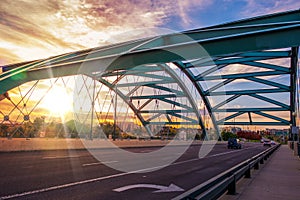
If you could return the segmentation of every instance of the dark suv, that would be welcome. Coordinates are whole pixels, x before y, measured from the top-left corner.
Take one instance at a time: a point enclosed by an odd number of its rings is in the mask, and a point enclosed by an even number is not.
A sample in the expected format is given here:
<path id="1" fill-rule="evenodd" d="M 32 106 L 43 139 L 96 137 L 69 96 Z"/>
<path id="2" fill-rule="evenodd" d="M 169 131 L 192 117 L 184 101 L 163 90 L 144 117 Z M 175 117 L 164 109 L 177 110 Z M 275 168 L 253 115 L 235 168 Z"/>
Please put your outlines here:
<path id="1" fill-rule="evenodd" d="M 229 138 L 228 141 L 228 149 L 241 149 L 242 146 L 241 145 L 238 140 L 239 139 L 233 138 Z"/>

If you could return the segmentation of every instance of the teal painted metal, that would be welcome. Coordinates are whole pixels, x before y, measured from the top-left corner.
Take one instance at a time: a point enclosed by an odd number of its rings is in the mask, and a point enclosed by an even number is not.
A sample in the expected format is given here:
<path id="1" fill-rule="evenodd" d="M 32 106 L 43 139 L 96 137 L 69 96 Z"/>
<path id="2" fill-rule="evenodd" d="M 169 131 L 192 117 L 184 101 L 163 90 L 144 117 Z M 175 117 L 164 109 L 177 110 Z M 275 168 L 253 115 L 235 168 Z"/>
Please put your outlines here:
<path id="1" fill-rule="evenodd" d="M 211 75 L 211 76 L 200 77 L 195 81 L 207 81 L 212 80 L 229 79 L 241 79 L 250 77 L 267 76 L 272 76 L 276 75 L 289 74 L 288 72 L 274 71 L 266 71 L 264 72 L 256 72 L 250 73 L 232 74 L 228 75 L 216 76 Z"/>
<path id="2" fill-rule="evenodd" d="M 253 123 L 249 122 L 224 122 L 224 125 L 230 125 L 228 126 L 237 125 L 244 126 L 242 125 L 249 126 L 247 125 L 262 126 L 287 126 L 287 124 L 280 122 L 251 122 Z"/>
<path id="3" fill-rule="evenodd" d="M 278 107 L 264 107 L 260 108 L 235 108 L 219 109 L 215 110 L 215 112 L 250 112 L 267 111 L 289 111 L 289 109 Z"/>
<path id="4" fill-rule="evenodd" d="M 292 47 L 291 64 L 290 84 L 291 89 L 290 92 L 290 125 L 292 126 L 296 126 L 296 96 L 297 92 L 300 93 L 298 92 L 300 91 L 296 91 L 297 78 L 298 72 L 298 63 L 299 47 Z"/>
<path id="5" fill-rule="evenodd" d="M 271 86 L 276 87 L 283 90 L 289 91 L 290 89 L 290 87 L 279 83 L 267 80 L 254 77 L 250 77 L 246 79 L 259 83 L 260 83 Z"/>
<path id="6" fill-rule="evenodd" d="M 201 114 L 199 110 L 196 102 L 192 95 L 190 90 L 189 89 L 186 85 L 187 83 L 184 82 L 172 68 L 165 64 L 164 65 L 160 64 L 159 66 L 174 79 L 182 90 L 188 100 L 190 104 L 193 109 L 193 113 L 195 114 L 197 118 L 198 124 L 201 128 L 204 134 L 206 135 L 207 133 L 205 125 L 201 117 Z M 217 130 L 218 132 L 218 129 Z"/>
<path id="7" fill-rule="evenodd" d="M 223 119 L 218 121 L 219 124 L 225 123 L 224 122 L 237 117 L 245 113 L 246 112 L 238 112 L 236 113 L 231 115 L 226 117 L 226 118 Z"/>
<path id="8" fill-rule="evenodd" d="M 137 96 L 132 96 L 129 98 L 134 99 L 162 99 L 171 98 L 182 97 L 185 95 L 178 96 L 180 95 L 172 94 L 166 94 L 164 95 L 158 95 L 152 96 L 154 95 Z"/>
<path id="9" fill-rule="evenodd" d="M 256 62 L 241 62 L 244 64 L 257 67 L 261 68 L 270 69 L 276 70 L 278 71 L 289 72 L 289 69 L 285 67 L 283 67 L 276 65 L 269 64 Z M 277 57 L 272 57 L 275 58 Z"/>
<path id="10" fill-rule="evenodd" d="M 221 102 L 213 107 L 212 110 L 215 111 L 222 106 L 223 106 L 232 101 L 235 99 L 239 98 L 241 95 L 235 95 L 229 98 L 224 101 Z"/>
<path id="11" fill-rule="evenodd" d="M 266 97 L 256 94 L 250 94 L 248 95 L 256 98 L 270 103 L 281 107 L 286 109 L 287 110 L 291 109 L 290 108 L 290 106 L 280 102 Z"/>
<path id="12" fill-rule="evenodd" d="M 152 84 L 151 85 L 147 85 L 147 87 L 154 88 L 164 91 L 169 92 L 176 93 L 174 94 L 178 95 L 178 97 L 184 96 L 184 93 L 181 91 L 173 89 L 168 88 L 163 86 Z"/>
<path id="13" fill-rule="evenodd" d="M 204 109 L 207 109 L 209 115 L 212 121 L 212 124 L 218 135 L 220 138 L 220 133 L 218 125 L 214 114 L 213 114 L 211 105 L 207 97 L 206 96 L 204 91 L 201 85 L 196 81 L 196 77 L 194 75 L 189 69 L 185 68 L 185 65 L 181 62 L 177 62 L 173 64 L 177 65 L 181 70 L 182 70 L 191 81 L 192 82 L 194 86 L 197 90 L 204 103 L 205 107 Z M 206 127 L 203 128 L 206 130 Z"/>
<path id="14" fill-rule="evenodd" d="M 145 121 L 141 114 L 139 113 L 137 108 L 133 105 L 133 103 L 129 101 L 127 97 L 118 89 L 116 89 L 114 85 L 107 81 L 102 78 L 101 78 L 97 80 L 107 86 L 110 90 L 115 91 L 116 94 L 114 95 L 118 95 L 121 99 L 122 97 L 122 100 L 126 102 L 127 104 L 135 114 L 143 125 L 146 126 Z M 147 130 L 149 135 L 153 134 L 147 129 L 146 128 L 146 131 Z"/>
<path id="15" fill-rule="evenodd" d="M 285 92 L 289 92 L 289 90 L 281 89 L 261 89 L 259 90 L 248 90 L 232 91 L 228 91 L 214 92 L 208 93 L 209 96 L 213 96 L 228 95 L 247 95 L 252 94 L 269 93 L 276 93 Z"/>
<path id="16" fill-rule="evenodd" d="M 276 116 L 261 112 L 253 112 L 256 114 L 266 117 L 271 119 L 276 120 L 285 124 L 285 125 L 289 125 L 291 123 L 287 120 L 283 119 L 279 117 L 276 117 Z"/>

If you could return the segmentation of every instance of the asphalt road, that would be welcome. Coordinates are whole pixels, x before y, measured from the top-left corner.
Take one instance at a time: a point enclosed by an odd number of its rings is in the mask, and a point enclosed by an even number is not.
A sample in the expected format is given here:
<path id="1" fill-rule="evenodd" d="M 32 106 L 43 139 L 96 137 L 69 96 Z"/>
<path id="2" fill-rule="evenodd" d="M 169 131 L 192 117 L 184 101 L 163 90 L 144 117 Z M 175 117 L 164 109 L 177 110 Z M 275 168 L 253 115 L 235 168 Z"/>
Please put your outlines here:
<path id="1" fill-rule="evenodd" d="M 132 200 L 137 199 L 171 199 L 241 162 L 261 152 L 267 148 L 258 143 L 244 143 L 242 150 L 237 150 L 227 149 L 226 144 L 216 144 L 208 155 L 199 159 L 198 152 L 202 145 L 193 145 L 178 159 L 167 166 L 162 166 L 157 161 L 157 167 L 152 167 L 151 170 L 143 168 L 142 161 L 138 160 L 130 161 L 134 167 L 141 166 L 140 170 L 134 172 L 130 171 L 125 172 L 113 169 L 100 162 L 91 155 L 89 151 L 83 150 L 22 152 L 0 153 L 0 199 L 84 199 L 128 199 Z M 125 161 L 116 160 L 114 155 L 115 151 L 112 149 L 98 149 L 92 153 L 105 155 L 106 160 L 106 164 L 116 163 L 121 164 Z M 146 153 L 158 151 L 159 147 L 146 147 L 144 148 L 129 148 L 125 150 L 137 153 Z M 162 156 L 158 159 L 167 160 L 168 158 Z M 155 166 L 157 160 L 153 160 Z M 173 154 L 177 153 L 175 148 Z"/>

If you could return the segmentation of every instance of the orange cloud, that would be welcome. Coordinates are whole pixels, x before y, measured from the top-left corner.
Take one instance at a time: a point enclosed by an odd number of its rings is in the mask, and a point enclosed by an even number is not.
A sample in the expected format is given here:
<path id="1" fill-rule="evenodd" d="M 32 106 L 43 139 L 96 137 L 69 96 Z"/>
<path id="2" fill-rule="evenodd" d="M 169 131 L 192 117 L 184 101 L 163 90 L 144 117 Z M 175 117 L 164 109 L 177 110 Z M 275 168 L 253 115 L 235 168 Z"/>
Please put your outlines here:
<path id="1" fill-rule="evenodd" d="M 114 42 L 118 42 L 147 36 L 145 32 L 139 34 L 137 29 L 141 28 L 158 27 L 168 24 L 172 16 L 180 16 L 184 25 L 189 22 L 188 15 L 189 9 L 195 7 L 200 7 L 207 4 L 202 0 L 176 1 L 172 0 L 160 1 L 156 0 L 148 1 L 126 0 L 107 0 L 101 1 L 97 0 L 51 1 L 46 0 L 34 1 L 18 1 L 0 0 L 0 39 L 0 59 L 8 62 L 34 60 L 76 50 L 104 45 Z M 12 59 L 14 55 L 2 56 L 6 52 L 14 52 L 18 59 Z M 125 31 L 129 31 L 126 35 L 118 36 Z M 116 41 L 114 35 L 116 35 L 118 41 Z"/>

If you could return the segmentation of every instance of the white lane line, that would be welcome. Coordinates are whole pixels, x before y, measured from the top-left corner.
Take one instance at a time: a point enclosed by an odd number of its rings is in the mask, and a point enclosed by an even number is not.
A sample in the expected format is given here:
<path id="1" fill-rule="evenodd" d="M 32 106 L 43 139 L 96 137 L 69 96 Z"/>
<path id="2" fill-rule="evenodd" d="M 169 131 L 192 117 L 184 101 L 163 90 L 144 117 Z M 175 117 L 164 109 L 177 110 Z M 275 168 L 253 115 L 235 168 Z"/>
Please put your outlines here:
<path id="1" fill-rule="evenodd" d="M 46 157 L 42 157 L 42 159 L 57 159 L 70 158 L 77 158 L 81 156 L 48 156 Z"/>
<path id="2" fill-rule="evenodd" d="M 207 158 L 216 157 L 217 156 L 224 155 L 236 152 L 242 151 L 247 149 L 258 148 L 256 147 L 250 147 L 241 149 L 235 150 L 233 150 L 228 152 L 224 152 L 217 154 L 211 155 L 204 158 Z"/>
<path id="3" fill-rule="evenodd" d="M 155 169 L 159 169 L 164 167 L 186 163 L 203 159 L 210 157 L 214 157 L 219 155 L 223 155 L 228 153 L 232 153 L 248 149 L 255 148 L 257 147 L 248 147 L 250 148 L 246 148 L 239 150 L 222 153 L 212 155 L 207 157 L 201 158 L 197 158 L 184 161 L 178 162 L 172 164 L 159 166 L 143 169 L 138 170 L 130 172 L 127 172 L 116 174 L 103 177 L 93 178 L 95 179 L 90 179 L 82 181 L 75 182 L 66 184 L 54 186 L 46 188 L 36 190 L 20 193 L 4 196 L 0 197 L 0 200 L 12 199 L 13 198 L 26 196 L 34 194 L 38 194 L 41 193 L 55 190 L 62 189 L 83 184 L 85 184 L 99 181 L 111 178 L 119 177 L 123 176 L 140 172 L 147 171 Z"/>
<path id="4" fill-rule="evenodd" d="M 90 163 L 82 164 L 83 167 L 88 166 L 98 165 L 105 164 L 115 163 L 119 161 L 107 161 L 105 162 L 100 162 Z"/>
<path id="5" fill-rule="evenodd" d="M 26 192 L 0 197 L 0 200 L 4 200 L 13 198 L 26 196 L 28 195 L 37 194 L 39 193 L 51 191 L 61 189 L 78 185 L 94 182 L 111 178 L 116 177 L 123 176 L 129 174 L 129 172 L 125 173 L 121 173 L 108 176 L 91 179 L 82 181 L 74 182 L 72 183 L 55 186 L 50 187 L 36 190 Z"/>
<path id="6" fill-rule="evenodd" d="M 208 156 L 201 158 L 196 158 L 188 160 L 177 162 L 176 162 L 170 165 L 172 165 L 182 164 L 186 163 L 199 160 L 204 159 L 205 159 L 209 158 L 223 155 L 231 153 L 233 153 L 241 151 L 248 149 L 257 148 L 255 147 L 247 147 L 249 148 L 238 149 L 240 150 L 235 150 L 227 152 L 220 153 Z"/>
<path id="7" fill-rule="evenodd" d="M 12 199 L 13 198 L 22 197 L 30 195 L 37 194 L 45 192 L 47 192 L 55 190 L 62 189 L 70 187 L 79 185 L 84 184 L 95 182 L 107 179 L 112 178 L 123 176 L 130 174 L 134 174 L 134 173 L 146 171 L 158 168 L 160 168 L 163 166 L 155 166 L 157 167 L 148 168 L 134 171 L 130 172 L 127 172 L 116 174 L 103 177 L 93 178 L 95 179 L 90 179 L 82 181 L 75 182 L 61 185 L 54 186 L 46 188 L 30 191 L 21 193 L 4 196 L 0 197 L 0 200 Z M 168 165 L 163 165 L 166 166 Z"/>

